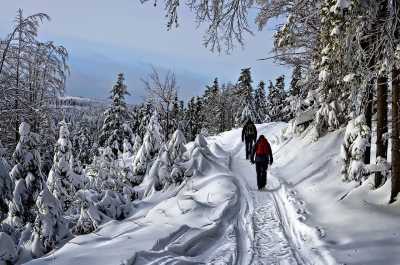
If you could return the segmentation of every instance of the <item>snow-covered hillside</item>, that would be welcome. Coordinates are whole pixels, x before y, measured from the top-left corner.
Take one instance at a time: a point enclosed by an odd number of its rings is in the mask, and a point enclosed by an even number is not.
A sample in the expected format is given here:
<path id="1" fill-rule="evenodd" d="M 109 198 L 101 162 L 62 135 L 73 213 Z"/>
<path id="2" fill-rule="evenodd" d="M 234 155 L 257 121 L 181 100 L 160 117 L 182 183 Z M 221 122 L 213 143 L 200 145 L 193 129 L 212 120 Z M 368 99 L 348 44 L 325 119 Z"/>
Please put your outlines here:
<path id="1" fill-rule="evenodd" d="M 244 159 L 244 147 L 240 138 L 241 130 L 237 129 L 207 139 L 207 144 L 201 136 L 193 143 L 187 144 L 191 159 L 188 163 L 195 173 L 179 187 L 175 187 L 163 192 L 156 192 L 136 204 L 135 213 L 128 219 L 106 223 L 93 233 L 76 237 L 59 249 L 27 264 L 86 264 L 106 265 L 117 264 L 297 264 L 398 264 L 400 240 L 398 232 L 400 227 L 398 206 L 385 206 L 379 193 L 383 191 L 369 192 L 367 184 L 347 194 L 354 187 L 341 182 L 339 174 L 339 152 L 343 136 L 341 131 L 332 133 L 313 143 L 305 131 L 303 136 L 283 141 L 279 138 L 281 131 L 287 124 L 281 123 L 257 125 L 259 133 L 265 134 L 271 142 L 275 161 L 268 173 L 267 191 L 257 192 L 254 166 Z"/>

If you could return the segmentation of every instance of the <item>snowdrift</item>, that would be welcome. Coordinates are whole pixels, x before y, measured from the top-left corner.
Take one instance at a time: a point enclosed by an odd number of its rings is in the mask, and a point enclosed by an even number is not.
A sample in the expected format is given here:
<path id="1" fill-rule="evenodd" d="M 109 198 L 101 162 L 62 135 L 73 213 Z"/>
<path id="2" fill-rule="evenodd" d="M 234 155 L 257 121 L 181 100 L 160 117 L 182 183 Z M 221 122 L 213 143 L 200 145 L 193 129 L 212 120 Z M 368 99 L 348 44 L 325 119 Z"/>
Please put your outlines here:
<path id="1" fill-rule="evenodd" d="M 92 234 L 76 237 L 60 249 L 40 259 L 32 261 L 27 264 L 97 264 L 118 264 L 197 264 L 201 262 L 231 264 L 238 264 L 238 245 L 244 244 L 238 238 L 239 234 L 236 217 L 241 210 L 240 195 L 234 178 L 229 173 L 229 156 L 221 150 L 216 154 L 210 151 L 205 141 L 201 141 L 190 147 L 191 157 L 188 165 L 193 171 L 193 176 L 186 181 L 179 187 L 172 188 L 163 192 L 158 192 L 136 204 L 136 211 L 133 216 L 123 221 L 112 221 L 102 226 Z"/>
<path id="2" fill-rule="evenodd" d="M 302 135 L 283 142 L 275 154 L 275 164 L 271 170 L 271 174 L 278 178 L 287 191 L 280 190 L 278 198 L 287 198 L 293 202 L 300 219 L 310 227 L 314 227 L 325 243 L 327 249 L 339 264 L 378 265 L 376 264 L 395 265 L 400 264 L 400 205 L 388 205 L 390 193 L 390 178 L 383 187 L 377 190 L 372 190 L 369 180 L 361 186 L 354 182 L 346 183 L 342 181 L 340 173 L 341 164 L 340 159 L 340 149 L 343 141 L 344 129 L 337 131 L 330 133 L 314 142 L 307 130 Z"/>

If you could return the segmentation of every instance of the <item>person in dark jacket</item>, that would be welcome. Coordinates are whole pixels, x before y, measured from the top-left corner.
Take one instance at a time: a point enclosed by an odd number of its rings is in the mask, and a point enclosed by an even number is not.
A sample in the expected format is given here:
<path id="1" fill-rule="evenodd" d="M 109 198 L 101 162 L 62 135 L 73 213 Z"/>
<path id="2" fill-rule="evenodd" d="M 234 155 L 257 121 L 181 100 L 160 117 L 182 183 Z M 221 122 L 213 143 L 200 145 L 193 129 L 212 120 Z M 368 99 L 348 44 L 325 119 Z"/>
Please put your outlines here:
<path id="1" fill-rule="evenodd" d="M 258 189 L 261 190 L 266 186 L 267 178 L 267 173 L 268 165 L 272 165 L 273 161 L 272 149 L 268 141 L 265 137 L 264 135 L 261 135 L 255 145 L 255 147 L 252 152 L 251 158 L 251 162 L 256 164 L 257 182 Z"/>
<path id="2" fill-rule="evenodd" d="M 254 124 L 249 118 L 242 130 L 242 142 L 245 142 L 246 148 L 246 160 L 249 160 L 250 158 L 254 143 L 256 142 L 257 138 L 257 130 Z"/>

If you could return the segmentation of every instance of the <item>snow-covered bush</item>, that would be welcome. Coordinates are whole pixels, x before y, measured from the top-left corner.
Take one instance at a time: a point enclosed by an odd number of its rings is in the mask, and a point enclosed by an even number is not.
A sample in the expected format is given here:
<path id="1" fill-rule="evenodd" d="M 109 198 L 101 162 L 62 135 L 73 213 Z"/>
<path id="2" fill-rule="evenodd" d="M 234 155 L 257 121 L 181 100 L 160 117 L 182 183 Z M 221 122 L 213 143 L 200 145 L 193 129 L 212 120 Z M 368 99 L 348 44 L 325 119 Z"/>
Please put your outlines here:
<path id="1" fill-rule="evenodd" d="M 129 200 L 128 200 L 121 194 L 117 192 L 109 190 L 106 190 L 102 195 L 100 201 L 94 204 L 100 212 L 109 217 L 116 220 L 121 220 L 129 216 L 132 210 L 132 207 Z"/>
<path id="2" fill-rule="evenodd" d="M 111 190 L 106 190 L 100 193 L 93 190 L 80 190 L 77 194 L 79 199 L 81 208 L 79 217 L 75 225 L 72 230 L 74 234 L 86 234 L 94 231 L 100 225 L 112 219 L 119 220 L 126 218 L 131 214 L 133 209 L 131 203 L 130 196 L 125 196 L 129 194 L 130 190 L 125 190 L 126 194 L 119 193 Z"/>
<path id="3" fill-rule="evenodd" d="M 169 186 L 172 182 L 172 181 L 170 177 L 171 171 L 171 164 L 172 164 L 169 158 L 168 152 L 164 146 L 163 146 L 160 151 L 157 158 L 152 165 L 151 169 L 150 169 L 148 174 L 152 182 L 148 184 L 151 185 L 157 190 L 161 190 L 164 187 Z"/>
<path id="4" fill-rule="evenodd" d="M 34 257 L 39 257 L 55 248 L 57 244 L 58 244 L 70 236 L 66 221 L 63 216 L 63 212 L 60 205 L 59 201 L 52 195 L 46 187 L 45 187 L 39 195 L 37 199 L 36 203 L 38 210 L 38 214 L 35 221 L 34 228 L 32 248 L 32 253 Z"/>
<path id="5" fill-rule="evenodd" d="M 143 140 L 143 144 L 136 155 L 133 164 L 133 174 L 137 177 L 136 184 L 140 184 L 142 182 L 143 178 L 150 166 L 153 160 L 157 154 L 162 144 L 161 128 L 159 123 L 158 116 L 157 112 L 154 112 L 147 126 L 147 130 Z"/>
<path id="6" fill-rule="evenodd" d="M 325 103 L 322 103 L 319 109 L 316 113 L 315 119 L 314 138 L 315 140 L 322 136 L 326 131 L 327 130 L 329 131 L 337 129 L 339 126 L 338 114 L 339 110 L 338 110 L 335 102 L 334 101 L 329 104 Z"/>
<path id="7" fill-rule="evenodd" d="M 342 170 L 341 168 L 342 179 L 345 181 L 361 181 L 364 176 L 368 174 L 368 170 L 365 166 L 364 161 L 364 157 L 365 151 L 368 145 L 369 145 L 370 129 L 366 123 L 364 115 L 361 115 L 356 118 L 352 120 L 350 120 L 346 128 L 344 139 L 341 149 Z"/>
<path id="8" fill-rule="evenodd" d="M 149 184 L 153 186 L 157 190 L 159 190 L 175 184 L 175 185 L 179 184 L 183 181 L 185 169 L 183 163 L 188 159 L 183 155 L 186 151 L 186 146 L 185 148 L 186 140 L 182 131 L 178 129 L 174 133 L 167 146 L 162 146 L 157 157 L 148 173 L 149 177 L 151 180 Z"/>
<path id="9" fill-rule="evenodd" d="M 212 157 L 212 153 L 208 147 L 207 139 L 202 134 L 198 134 L 195 139 L 194 144 L 190 150 L 188 150 L 188 160 L 185 164 L 185 168 L 184 177 L 194 177 L 203 174 L 203 171 L 207 169 L 206 161 Z"/>
<path id="10" fill-rule="evenodd" d="M 110 220 L 110 218 L 101 213 L 94 204 L 99 200 L 99 195 L 96 191 L 92 190 L 81 190 L 76 194 L 79 199 L 81 206 L 79 218 L 76 225 L 73 227 L 72 232 L 75 234 L 87 234 L 93 232 L 101 224 L 105 222 Z"/>

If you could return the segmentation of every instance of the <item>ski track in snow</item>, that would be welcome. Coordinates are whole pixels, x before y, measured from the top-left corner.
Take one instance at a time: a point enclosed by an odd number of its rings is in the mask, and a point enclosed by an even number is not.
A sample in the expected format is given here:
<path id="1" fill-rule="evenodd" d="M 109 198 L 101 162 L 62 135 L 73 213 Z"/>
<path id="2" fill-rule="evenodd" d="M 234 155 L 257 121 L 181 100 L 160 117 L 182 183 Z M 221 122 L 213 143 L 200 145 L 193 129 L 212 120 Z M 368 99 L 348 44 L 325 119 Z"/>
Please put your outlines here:
<path id="1" fill-rule="evenodd" d="M 261 192 L 256 189 L 256 176 L 254 166 L 244 159 L 241 151 L 240 155 L 233 158 L 233 170 L 237 175 L 236 177 L 244 179 L 246 184 L 244 188 L 250 195 L 254 209 L 252 215 L 252 223 L 254 236 L 253 247 L 253 258 L 251 264 L 258 265 L 295 265 L 299 264 L 297 261 L 289 240 L 285 233 L 278 210 L 275 204 L 271 190 L 275 188 L 276 184 L 271 182 L 277 182 L 277 180 L 272 178 L 269 174 L 268 179 L 267 190 Z"/>
<path id="2" fill-rule="evenodd" d="M 254 254 L 255 258 L 252 264 L 263 265 L 296 265 L 298 264 L 294 255 L 291 247 L 283 229 L 281 222 L 271 195 L 266 192 L 256 192 L 252 191 L 255 204 L 255 211 L 253 215 L 253 223 L 255 235 L 254 250 L 255 248 Z"/>

